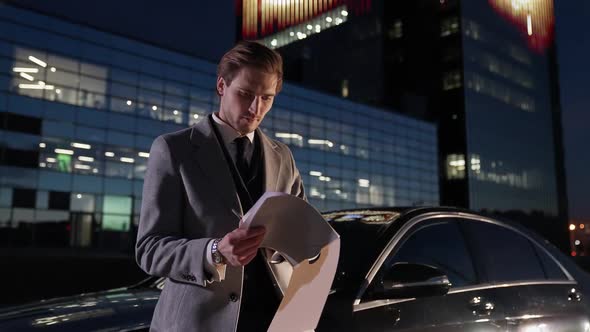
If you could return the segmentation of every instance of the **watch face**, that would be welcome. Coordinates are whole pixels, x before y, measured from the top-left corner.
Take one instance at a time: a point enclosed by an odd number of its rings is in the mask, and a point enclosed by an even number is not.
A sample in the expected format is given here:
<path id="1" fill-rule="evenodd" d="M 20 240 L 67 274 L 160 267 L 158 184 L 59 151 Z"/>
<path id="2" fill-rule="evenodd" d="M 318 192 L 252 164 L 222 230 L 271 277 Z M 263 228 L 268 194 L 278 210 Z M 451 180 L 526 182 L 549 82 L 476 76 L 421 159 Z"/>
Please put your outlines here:
<path id="1" fill-rule="evenodd" d="M 222 263 L 222 259 L 220 254 L 219 253 L 215 253 L 214 255 L 213 253 L 213 257 L 214 263 L 218 264 Z"/>

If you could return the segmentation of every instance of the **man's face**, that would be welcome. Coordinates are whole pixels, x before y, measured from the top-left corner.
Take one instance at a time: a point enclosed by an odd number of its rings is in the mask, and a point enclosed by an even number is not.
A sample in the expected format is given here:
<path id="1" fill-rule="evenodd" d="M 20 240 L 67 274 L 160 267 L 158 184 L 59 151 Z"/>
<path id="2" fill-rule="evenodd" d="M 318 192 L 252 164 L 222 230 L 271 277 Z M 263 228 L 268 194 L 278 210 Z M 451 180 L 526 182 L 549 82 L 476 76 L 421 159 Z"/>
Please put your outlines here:
<path id="1" fill-rule="evenodd" d="M 278 78 L 275 73 L 268 73 L 258 69 L 246 67 L 241 69 L 228 86 L 222 77 L 218 77 L 217 82 L 217 90 L 220 96 L 220 106 L 219 117 L 237 131 L 243 135 L 254 131 L 260 124 L 267 112 L 269 112 L 272 106 L 276 92 Z"/>

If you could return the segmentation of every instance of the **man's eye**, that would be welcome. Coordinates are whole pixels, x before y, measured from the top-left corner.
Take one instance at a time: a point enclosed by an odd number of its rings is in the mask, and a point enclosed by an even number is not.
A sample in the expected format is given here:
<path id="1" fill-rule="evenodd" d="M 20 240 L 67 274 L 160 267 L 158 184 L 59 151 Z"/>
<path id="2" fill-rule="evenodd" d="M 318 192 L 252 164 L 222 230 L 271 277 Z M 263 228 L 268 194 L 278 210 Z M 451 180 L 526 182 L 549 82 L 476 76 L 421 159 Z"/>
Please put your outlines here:
<path id="1" fill-rule="evenodd" d="M 250 93 L 242 91 L 239 92 L 241 96 L 247 97 L 251 97 L 252 95 Z"/>
<path id="2" fill-rule="evenodd" d="M 267 101 L 273 100 L 272 99 L 273 97 L 271 96 L 262 96 L 262 100 Z"/>

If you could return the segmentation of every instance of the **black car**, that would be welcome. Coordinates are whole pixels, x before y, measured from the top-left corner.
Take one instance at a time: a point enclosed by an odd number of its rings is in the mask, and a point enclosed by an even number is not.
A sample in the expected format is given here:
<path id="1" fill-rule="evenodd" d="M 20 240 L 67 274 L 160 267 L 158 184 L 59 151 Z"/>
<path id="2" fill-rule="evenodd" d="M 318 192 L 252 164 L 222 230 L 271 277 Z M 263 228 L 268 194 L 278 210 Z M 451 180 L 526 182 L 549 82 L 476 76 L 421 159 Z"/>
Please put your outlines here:
<path id="1" fill-rule="evenodd" d="M 467 211 L 449 208 L 409 208 L 338 211 L 324 214 L 325 218 L 341 236 L 341 251 L 338 269 L 317 331 L 590 331 L 590 277 L 549 243 L 519 225 L 489 218 Z M 66 298 L 48 300 L 33 304 L 0 310 L 0 331 L 132 331 L 147 330 L 160 291 L 165 285 L 164 279 L 152 278 L 135 286 Z"/>

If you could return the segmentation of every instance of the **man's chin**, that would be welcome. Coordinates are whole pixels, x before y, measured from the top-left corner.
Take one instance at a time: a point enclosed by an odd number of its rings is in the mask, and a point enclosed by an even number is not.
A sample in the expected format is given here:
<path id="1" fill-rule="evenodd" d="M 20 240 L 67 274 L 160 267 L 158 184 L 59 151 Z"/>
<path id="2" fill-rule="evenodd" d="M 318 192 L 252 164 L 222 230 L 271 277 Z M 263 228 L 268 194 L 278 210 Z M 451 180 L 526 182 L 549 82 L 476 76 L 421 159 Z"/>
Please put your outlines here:
<path id="1" fill-rule="evenodd" d="M 258 121 L 256 121 L 240 126 L 240 132 L 244 134 L 250 133 L 256 130 L 258 126 Z"/>

